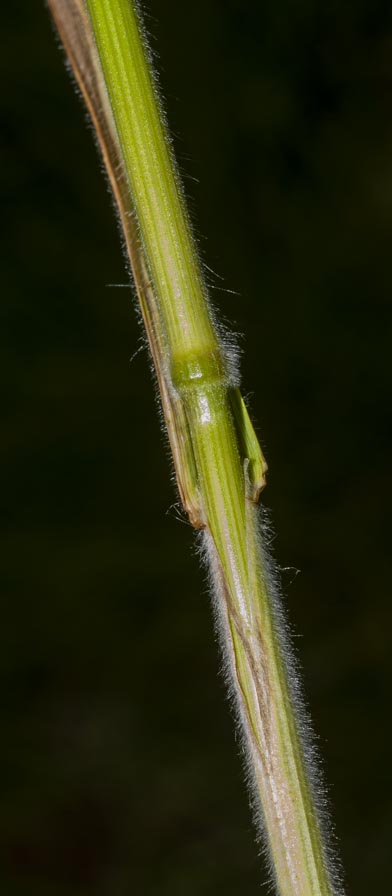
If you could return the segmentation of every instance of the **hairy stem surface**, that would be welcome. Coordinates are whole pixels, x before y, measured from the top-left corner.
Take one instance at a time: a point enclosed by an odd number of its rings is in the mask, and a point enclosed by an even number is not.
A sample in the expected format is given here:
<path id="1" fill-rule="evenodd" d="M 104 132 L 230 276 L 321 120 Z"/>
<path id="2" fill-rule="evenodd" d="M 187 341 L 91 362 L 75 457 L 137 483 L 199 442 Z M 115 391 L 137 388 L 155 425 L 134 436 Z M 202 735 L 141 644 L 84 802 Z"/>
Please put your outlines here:
<path id="1" fill-rule="evenodd" d="M 266 465 L 238 388 L 238 374 L 217 331 L 209 303 L 178 176 L 136 5 L 128 0 L 48 0 L 94 122 L 119 210 L 156 372 L 182 500 L 193 526 L 204 530 L 206 549 L 211 566 L 224 653 L 234 692 L 255 791 L 260 802 L 274 876 L 281 896 L 330 896 L 338 891 L 333 885 L 308 774 L 293 697 L 294 689 L 288 685 L 288 667 L 274 591 L 267 569 L 257 517 L 256 501 L 264 484 Z"/>

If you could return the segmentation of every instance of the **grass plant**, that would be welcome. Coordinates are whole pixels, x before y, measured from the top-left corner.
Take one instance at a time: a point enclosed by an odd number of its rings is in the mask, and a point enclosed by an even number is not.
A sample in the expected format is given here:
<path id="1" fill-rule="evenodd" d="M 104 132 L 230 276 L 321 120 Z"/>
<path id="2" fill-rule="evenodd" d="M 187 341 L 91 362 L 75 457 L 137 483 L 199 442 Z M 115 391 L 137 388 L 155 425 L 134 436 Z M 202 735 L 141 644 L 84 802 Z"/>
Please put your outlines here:
<path id="1" fill-rule="evenodd" d="M 319 783 L 313 767 L 308 723 L 304 712 L 275 578 L 266 551 L 257 503 L 265 481 L 266 465 L 239 388 L 240 382 L 235 346 L 216 321 L 210 303 L 192 232 L 138 6 L 129 0 L 49 0 L 49 5 L 95 127 L 117 205 L 156 374 L 182 503 L 193 526 L 201 532 L 203 551 L 209 565 L 216 612 L 227 673 L 244 744 L 253 803 L 263 831 L 277 890 L 283 896 L 330 896 L 341 891 L 330 852 L 328 828 L 320 810 Z"/>

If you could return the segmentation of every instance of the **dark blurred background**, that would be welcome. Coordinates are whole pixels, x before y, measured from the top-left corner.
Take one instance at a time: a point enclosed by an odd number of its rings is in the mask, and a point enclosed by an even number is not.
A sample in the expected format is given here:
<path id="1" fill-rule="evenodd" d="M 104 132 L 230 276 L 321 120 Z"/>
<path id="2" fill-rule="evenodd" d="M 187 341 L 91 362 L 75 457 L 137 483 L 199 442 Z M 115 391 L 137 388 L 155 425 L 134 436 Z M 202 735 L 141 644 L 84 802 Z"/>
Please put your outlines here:
<path id="1" fill-rule="evenodd" d="M 257 850 L 214 637 L 206 583 L 195 556 L 192 530 L 177 519 L 165 440 L 160 430 L 146 351 L 136 354 L 141 335 L 129 290 L 107 286 L 127 282 L 116 223 L 84 112 L 67 75 L 44 4 L 14 0 L 2 9 L 4 45 L 2 194 L 5 198 L 1 317 L 3 380 L 2 592 L 0 861 L 3 896 L 82 896 L 255 894 L 265 876 Z M 312 2 L 308 0 L 201 0 L 196 4 L 149 0 L 147 23 L 160 58 L 161 82 L 205 262 L 220 276 L 212 276 L 216 305 L 244 338 L 243 379 L 271 471 L 264 501 L 272 510 L 285 595 L 325 769 L 350 894 L 382 893 L 390 879 L 391 800 L 390 763 L 390 545 L 391 467 L 388 425 L 391 386 L 392 190 L 392 4 L 375 0 Z"/>

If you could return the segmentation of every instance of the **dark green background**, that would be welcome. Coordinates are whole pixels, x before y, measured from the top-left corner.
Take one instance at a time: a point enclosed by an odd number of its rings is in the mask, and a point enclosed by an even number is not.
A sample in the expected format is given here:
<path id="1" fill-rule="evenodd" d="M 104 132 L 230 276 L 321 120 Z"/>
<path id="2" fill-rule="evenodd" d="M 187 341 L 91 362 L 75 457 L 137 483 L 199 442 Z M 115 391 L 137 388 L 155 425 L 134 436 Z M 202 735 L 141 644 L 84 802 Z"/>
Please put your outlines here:
<path id="1" fill-rule="evenodd" d="M 129 290 L 106 286 L 126 282 L 119 238 L 93 142 L 64 66 L 43 3 L 12 0 L 2 11 L 4 152 L 1 167 L 5 230 L 1 314 L 4 413 L 2 510 L 1 789 L 0 830 L 3 896 L 83 896 L 256 894 L 262 877 L 213 632 L 206 585 L 194 554 L 192 531 L 177 520 L 165 440 L 160 431 L 146 351 L 133 358 L 141 337 Z M 368 0 L 320 2 L 280 0 L 201 0 L 197 3 L 148 1 L 148 26 L 161 59 L 159 67 L 176 149 L 186 180 L 204 261 L 224 279 L 213 278 L 216 305 L 244 337 L 243 379 L 271 469 L 265 501 L 273 510 L 276 559 L 284 567 L 283 582 L 309 701 L 328 781 L 350 894 L 384 893 L 390 878 L 390 685 L 388 681 L 391 469 L 388 423 L 391 390 L 392 184 L 392 4 Z"/>

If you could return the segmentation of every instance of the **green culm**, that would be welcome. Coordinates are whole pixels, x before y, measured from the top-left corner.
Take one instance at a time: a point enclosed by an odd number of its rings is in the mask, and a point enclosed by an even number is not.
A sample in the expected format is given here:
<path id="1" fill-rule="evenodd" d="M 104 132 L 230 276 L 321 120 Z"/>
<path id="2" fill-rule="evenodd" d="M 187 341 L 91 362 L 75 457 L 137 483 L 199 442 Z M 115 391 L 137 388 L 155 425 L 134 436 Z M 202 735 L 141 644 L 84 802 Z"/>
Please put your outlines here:
<path id="1" fill-rule="evenodd" d="M 118 208 L 156 374 L 182 503 L 194 528 L 201 529 L 205 555 L 210 568 L 213 594 L 227 674 L 245 744 L 252 796 L 264 835 L 277 892 L 284 896 L 331 896 L 342 892 L 329 844 L 328 826 L 318 808 L 318 781 L 312 767 L 308 728 L 295 681 L 297 677 L 281 613 L 278 591 L 264 545 L 257 502 L 265 481 L 266 465 L 239 389 L 239 377 L 235 355 L 217 326 L 210 306 L 152 67 L 148 46 L 137 4 L 128 0 L 49 0 L 49 5 L 95 127 Z"/>

